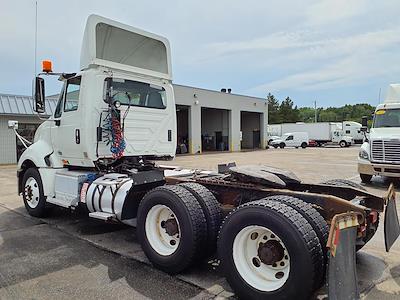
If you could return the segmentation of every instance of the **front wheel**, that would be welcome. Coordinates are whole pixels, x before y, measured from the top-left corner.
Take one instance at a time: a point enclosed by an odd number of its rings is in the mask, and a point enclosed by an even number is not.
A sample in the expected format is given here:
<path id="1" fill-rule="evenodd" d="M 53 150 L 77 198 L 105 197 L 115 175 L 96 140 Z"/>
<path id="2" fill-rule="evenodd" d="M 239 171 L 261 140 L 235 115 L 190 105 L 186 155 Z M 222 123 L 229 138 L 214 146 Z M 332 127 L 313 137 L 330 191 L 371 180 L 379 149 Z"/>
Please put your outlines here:
<path id="1" fill-rule="evenodd" d="M 280 143 L 279 147 L 282 149 L 286 148 L 285 147 L 285 143 Z"/>
<path id="2" fill-rule="evenodd" d="M 46 210 L 46 198 L 44 195 L 43 186 L 41 178 L 39 171 L 35 168 L 29 168 L 25 173 L 23 177 L 22 184 L 23 189 L 22 191 L 22 195 L 25 207 L 29 214 L 36 217 L 41 217 L 45 216 Z"/>
<path id="3" fill-rule="evenodd" d="M 347 147 L 347 142 L 345 141 L 340 141 L 339 146 L 342 148 Z"/>
<path id="4" fill-rule="evenodd" d="M 305 142 L 304 142 L 301 144 L 301 148 L 305 149 L 307 147 L 307 143 Z"/>
<path id="5" fill-rule="evenodd" d="M 241 205 L 232 212 L 226 219 L 220 231 L 218 243 L 218 252 L 224 274 L 231 286 L 240 298 L 247 299 L 309 299 L 317 282 L 321 282 L 321 269 L 324 263 L 324 259 L 320 243 L 313 229 L 303 216 L 290 206 L 274 201 L 260 200 Z"/>

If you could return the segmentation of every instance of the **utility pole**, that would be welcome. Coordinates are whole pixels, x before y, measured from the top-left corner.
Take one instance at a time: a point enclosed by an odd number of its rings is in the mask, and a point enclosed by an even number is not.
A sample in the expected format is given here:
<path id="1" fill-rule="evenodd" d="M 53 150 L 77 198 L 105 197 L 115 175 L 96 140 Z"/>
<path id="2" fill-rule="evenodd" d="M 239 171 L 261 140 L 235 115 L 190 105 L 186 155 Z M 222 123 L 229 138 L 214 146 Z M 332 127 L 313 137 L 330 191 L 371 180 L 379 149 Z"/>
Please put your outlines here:
<path id="1" fill-rule="evenodd" d="M 315 99 L 314 103 L 315 117 L 315 123 L 317 123 L 317 102 Z"/>

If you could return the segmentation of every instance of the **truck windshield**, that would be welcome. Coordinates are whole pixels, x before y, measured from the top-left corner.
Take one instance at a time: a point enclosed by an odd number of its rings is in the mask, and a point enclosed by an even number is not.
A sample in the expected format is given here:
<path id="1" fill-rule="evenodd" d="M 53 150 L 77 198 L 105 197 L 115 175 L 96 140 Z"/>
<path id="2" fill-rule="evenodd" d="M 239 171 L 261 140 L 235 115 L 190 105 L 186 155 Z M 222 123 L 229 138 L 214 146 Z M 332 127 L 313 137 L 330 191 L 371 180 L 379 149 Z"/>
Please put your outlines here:
<path id="1" fill-rule="evenodd" d="M 400 127 L 400 109 L 380 109 L 382 110 L 378 110 L 375 112 L 374 123 L 373 127 L 375 128 L 392 127 Z"/>
<path id="2" fill-rule="evenodd" d="M 128 105 L 144 107 L 162 109 L 166 109 L 166 93 L 164 88 L 159 86 L 141 82 L 128 80 L 123 79 L 113 78 L 111 85 L 112 89 L 112 96 L 114 101 L 119 101 L 123 105 Z M 106 89 L 106 83 L 105 86 Z"/>

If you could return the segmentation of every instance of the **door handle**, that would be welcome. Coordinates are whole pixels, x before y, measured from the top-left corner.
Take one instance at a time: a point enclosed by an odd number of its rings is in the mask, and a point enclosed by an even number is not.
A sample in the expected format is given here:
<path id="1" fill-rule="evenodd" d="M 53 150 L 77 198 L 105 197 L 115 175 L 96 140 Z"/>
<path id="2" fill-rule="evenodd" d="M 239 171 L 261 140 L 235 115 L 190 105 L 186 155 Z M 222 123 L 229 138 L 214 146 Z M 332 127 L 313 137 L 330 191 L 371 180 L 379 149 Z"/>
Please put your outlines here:
<path id="1" fill-rule="evenodd" d="M 80 144 L 80 131 L 81 130 L 77 129 L 75 131 L 75 140 L 76 144 Z"/>

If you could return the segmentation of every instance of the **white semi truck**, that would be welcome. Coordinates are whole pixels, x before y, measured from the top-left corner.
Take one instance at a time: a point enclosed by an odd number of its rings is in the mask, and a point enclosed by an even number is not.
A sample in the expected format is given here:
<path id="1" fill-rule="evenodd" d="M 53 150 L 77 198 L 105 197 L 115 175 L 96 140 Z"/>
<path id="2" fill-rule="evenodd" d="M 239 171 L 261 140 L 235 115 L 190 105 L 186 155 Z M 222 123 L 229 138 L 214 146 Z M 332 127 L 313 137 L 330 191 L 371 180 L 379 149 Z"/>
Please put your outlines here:
<path id="1" fill-rule="evenodd" d="M 347 147 L 354 143 L 353 137 L 344 133 L 346 132 L 334 123 L 326 122 L 319 122 L 317 123 L 292 123 L 272 124 L 268 126 L 268 134 L 271 136 L 281 136 L 287 133 L 296 132 L 304 132 L 308 133 L 309 139 L 314 140 L 319 147 L 325 144 L 333 144 L 338 145 L 341 147 Z"/>
<path id="2" fill-rule="evenodd" d="M 361 144 L 363 143 L 364 135 L 361 129 L 362 128 L 362 124 L 357 122 L 351 121 L 342 121 L 344 122 L 339 122 L 335 123 L 339 128 L 343 130 L 345 135 L 350 136 L 351 136 L 356 144 Z"/>
<path id="3" fill-rule="evenodd" d="M 366 132 L 366 138 L 360 149 L 358 160 L 358 171 L 362 181 L 366 183 L 370 182 L 374 175 L 391 177 L 396 178 L 400 178 L 400 84 L 391 84 L 388 91 L 385 102 L 377 106 L 374 115 L 372 126 L 369 133 L 367 125 L 368 117 L 363 117 L 363 131 Z"/>
<path id="4" fill-rule="evenodd" d="M 377 196 L 365 191 L 363 187 L 344 180 L 335 180 L 319 184 L 302 183 L 293 173 L 264 166 L 237 167 L 233 164 L 221 165 L 218 172 L 180 169 L 158 165 L 155 160 L 174 158 L 176 146 L 176 120 L 169 44 L 165 38 L 92 14 L 88 19 L 83 40 L 80 72 L 70 74 L 53 72 L 50 62 L 44 62 L 43 72 L 35 78 L 35 112 L 45 112 L 45 76 L 57 75 L 64 85 L 54 114 L 38 128 L 32 145 L 25 150 L 18 163 L 18 189 L 28 213 L 37 217 L 45 217 L 49 206 L 58 206 L 67 209 L 88 211 L 88 216 L 108 222 L 120 222 L 135 227 L 139 241 L 151 264 L 166 272 L 175 274 L 212 255 L 217 247 L 221 270 L 238 296 L 247 299 L 306 299 L 325 282 L 325 273 L 328 277 L 330 295 L 338 299 L 352 295 L 357 299 L 358 293 L 355 271 L 355 248 L 360 249 L 376 232 L 380 213 L 385 212 L 386 250 L 390 249 L 400 232 L 395 203 L 396 194 L 392 185 L 386 197 Z"/>

